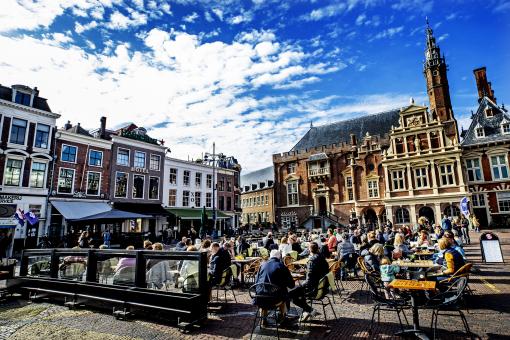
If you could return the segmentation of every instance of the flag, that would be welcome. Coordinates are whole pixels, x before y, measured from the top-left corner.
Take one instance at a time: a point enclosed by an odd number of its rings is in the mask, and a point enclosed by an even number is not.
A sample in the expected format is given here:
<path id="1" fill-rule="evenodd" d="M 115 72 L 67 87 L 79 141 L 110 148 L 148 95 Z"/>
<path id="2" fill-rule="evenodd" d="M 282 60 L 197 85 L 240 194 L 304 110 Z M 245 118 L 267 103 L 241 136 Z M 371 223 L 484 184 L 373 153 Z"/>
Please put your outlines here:
<path id="1" fill-rule="evenodd" d="M 24 216 L 26 220 L 27 220 L 30 225 L 34 225 L 38 223 L 39 221 L 39 219 L 37 215 L 36 215 L 31 211 L 30 211 L 26 213 L 25 212 Z"/>
<path id="2" fill-rule="evenodd" d="M 468 206 L 469 199 L 466 197 L 465 197 L 461 199 L 460 204 L 460 208 L 461 212 L 465 217 L 469 217 L 470 214 L 469 209 L 469 204 Z"/>
<path id="3" fill-rule="evenodd" d="M 14 216 L 14 217 L 18 222 L 19 225 L 23 226 L 24 224 L 25 218 L 24 211 L 18 208 Z"/>

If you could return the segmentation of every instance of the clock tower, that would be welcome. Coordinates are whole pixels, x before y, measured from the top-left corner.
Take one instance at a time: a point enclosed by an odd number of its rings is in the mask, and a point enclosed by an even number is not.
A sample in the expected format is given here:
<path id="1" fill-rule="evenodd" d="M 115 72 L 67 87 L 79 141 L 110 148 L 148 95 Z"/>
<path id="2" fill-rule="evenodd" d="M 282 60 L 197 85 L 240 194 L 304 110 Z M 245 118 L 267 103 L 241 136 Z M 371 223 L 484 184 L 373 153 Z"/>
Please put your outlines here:
<path id="1" fill-rule="evenodd" d="M 454 117 L 450 98 L 449 87 L 447 76 L 447 65 L 444 56 L 441 56 L 439 47 L 437 43 L 427 19 L 426 36 L 426 46 L 424 68 L 423 72 L 426 79 L 427 89 L 427 93 L 429 98 L 430 108 L 430 113 L 433 119 L 442 122 L 445 126 L 445 133 L 448 138 L 458 140 L 457 122 Z"/>

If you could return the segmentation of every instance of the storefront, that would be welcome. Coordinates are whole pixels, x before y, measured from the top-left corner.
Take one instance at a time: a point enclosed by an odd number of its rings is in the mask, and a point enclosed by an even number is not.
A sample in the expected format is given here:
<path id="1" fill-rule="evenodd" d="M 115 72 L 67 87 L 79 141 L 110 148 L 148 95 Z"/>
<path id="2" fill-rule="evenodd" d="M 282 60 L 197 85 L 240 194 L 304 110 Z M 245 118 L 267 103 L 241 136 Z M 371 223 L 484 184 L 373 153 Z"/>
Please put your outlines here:
<path id="1" fill-rule="evenodd" d="M 176 232 L 176 238 L 178 239 L 183 236 L 187 236 L 190 229 L 193 227 L 198 234 L 201 227 L 202 209 L 192 208 L 165 208 L 171 215 L 169 218 L 169 227 L 174 229 Z M 216 213 L 216 228 L 218 231 L 218 236 L 222 236 L 227 225 L 231 217 L 222 212 L 217 210 Z M 207 209 L 206 211 L 208 223 L 207 235 L 211 235 L 214 228 L 213 219 L 213 209 Z"/>

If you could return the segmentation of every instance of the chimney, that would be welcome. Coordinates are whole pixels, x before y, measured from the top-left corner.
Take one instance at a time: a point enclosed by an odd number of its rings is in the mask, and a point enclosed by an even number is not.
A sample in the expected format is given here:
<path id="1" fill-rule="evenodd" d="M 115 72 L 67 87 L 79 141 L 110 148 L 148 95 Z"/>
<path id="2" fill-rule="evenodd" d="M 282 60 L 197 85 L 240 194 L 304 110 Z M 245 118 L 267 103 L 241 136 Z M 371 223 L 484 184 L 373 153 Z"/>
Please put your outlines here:
<path id="1" fill-rule="evenodd" d="M 102 116 L 100 119 L 100 138 L 102 139 L 106 139 L 106 117 Z"/>
<path id="2" fill-rule="evenodd" d="M 66 124 L 64 125 L 64 129 L 67 130 L 71 129 L 72 127 L 72 125 L 69 120 L 68 120 Z"/>
<path id="3" fill-rule="evenodd" d="M 357 144 L 356 134 L 355 136 L 355 134 L 350 134 L 351 141 L 351 145 L 354 146 L 358 145 Z"/>
<path id="4" fill-rule="evenodd" d="M 484 95 L 496 103 L 496 99 L 494 96 L 494 92 L 491 87 L 491 83 L 487 81 L 486 71 L 486 67 L 482 67 L 474 70 L 473 71 L 475 77 L 478 93 L 479 98 L 478 100 L 479 102 L 483 99 Z"/>

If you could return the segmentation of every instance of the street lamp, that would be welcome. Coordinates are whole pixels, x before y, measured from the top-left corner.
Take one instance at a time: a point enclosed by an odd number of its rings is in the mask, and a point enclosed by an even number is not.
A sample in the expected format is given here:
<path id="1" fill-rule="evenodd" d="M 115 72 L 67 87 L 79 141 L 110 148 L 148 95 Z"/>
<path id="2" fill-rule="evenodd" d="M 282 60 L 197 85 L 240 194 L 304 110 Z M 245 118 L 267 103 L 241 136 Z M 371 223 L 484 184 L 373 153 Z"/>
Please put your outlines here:
<path id="1" fill-rule="evenodd" d="M 205 153 L 204 157 L 204 161 L 207 162 L 212 162 L 213 172 L 213 177 L 212 181 L 213 191 L 212 199 L 213 209 L 213 237 L 215 237 L 217 233 L 217 228 L 216 223 L 217 219 L 216 208 L 216 194 L 215 196 L 216 190 L 216 163 L 221 160 L 225 160 L 225 155 L 221 153 L 220 154 L 216 154 L 215 147 L 215 142 L 213 142 L 213 153 Z"/>

